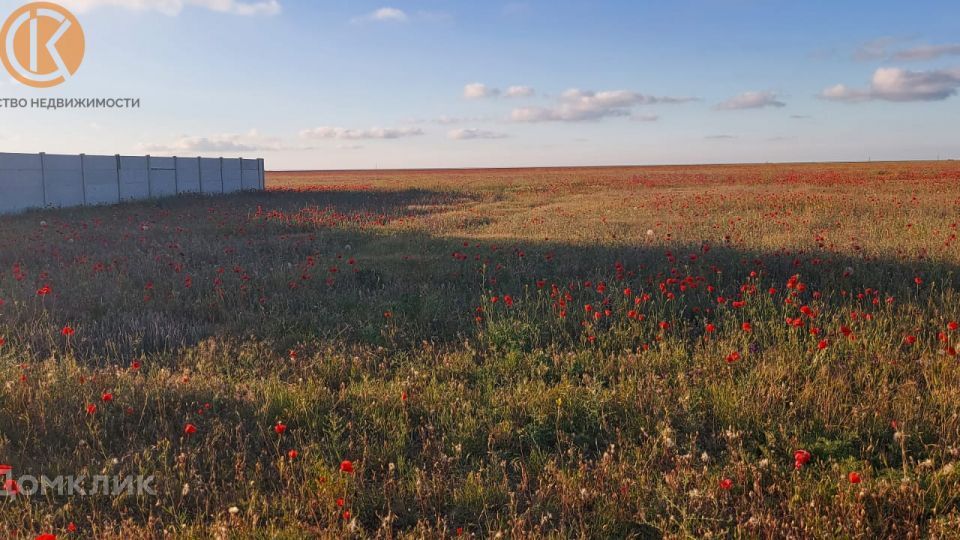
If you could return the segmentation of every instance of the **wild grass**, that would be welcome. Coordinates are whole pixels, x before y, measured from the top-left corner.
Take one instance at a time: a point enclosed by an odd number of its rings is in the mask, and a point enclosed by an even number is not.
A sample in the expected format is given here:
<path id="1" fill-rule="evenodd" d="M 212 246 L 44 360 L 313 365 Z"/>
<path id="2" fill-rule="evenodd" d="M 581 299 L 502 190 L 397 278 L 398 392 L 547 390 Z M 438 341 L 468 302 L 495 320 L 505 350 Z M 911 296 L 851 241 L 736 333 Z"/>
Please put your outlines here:
<path id="1" fill-rule="evenodd" d="M 0 463 L 12 466 L 12 476 L 155 476 L 156 494 L 25 495 L 0 498 L 0 533 L 7 537 L 183 538 L 445 538 L 449 537 L 582 538 L 952 538 L 960 525 L 960 368 L 958 364 L 960 164 L 940 162 L 473 171 L 275 173 L 267 177 L 271 191 L 214 198 L 192 197 L 110 207 L 33 212 L 0 218 Z"/>

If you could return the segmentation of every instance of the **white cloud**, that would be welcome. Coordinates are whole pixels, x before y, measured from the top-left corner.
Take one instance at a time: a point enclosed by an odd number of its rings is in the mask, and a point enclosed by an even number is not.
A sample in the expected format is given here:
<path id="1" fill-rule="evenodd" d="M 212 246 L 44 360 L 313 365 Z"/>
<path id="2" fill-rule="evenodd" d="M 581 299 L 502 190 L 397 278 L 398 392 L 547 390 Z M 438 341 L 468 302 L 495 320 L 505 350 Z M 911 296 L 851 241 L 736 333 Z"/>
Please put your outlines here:
<path id="1" fill-rule="evenodd" d="M 853 58 L 858 61 L 865 62 L 883 59 L 889 55 L 888 49 L 892 46 L 909 40 L 901 37 L 885 36 L 865 42 L 861 45 L 853 52 Z"/>
<path id="2" fill-rule="evenodd" d="M 166 15 L 174 16 L 179 14 L 185 7 L 198 7 L 217 12 L 241 15 L 274 15 L 280 13 L 281 5 L 279 0 L 61 0 L 59 3 L 72 10 L 83 13 L 96 8 L 108 6 L 144 11 L 148 10 L 157 11 Z"/>
<path id="3" fill-rule="evenodd" d="M 448 131 L 448 138 L 455 140 L 488 139 L 501 139 L 509 136 L 503 133 L 502 133 L 483 130 L 475 128 L 470 128 L 466 129 L 459 129 Z"/>
<path id="4" fill-rule="evenodd" d="M 778 95 L 774 92 L 766 91 L 748 91 L 724 101 L 716 106 L 717 109 L 728 110 L 733 110 L 752 109 L 768 107 L 784 107 L 786 104 L 778 99 Z"/>
<path id="5" fill-rule="evenodd" d="M 397 22 L 401 23 L 409 20 L 407 13 L 400 9 L 391 7 L 382 7 L 370 13 L 360 17 L 354 18 L 353 22 L 357 23 L 362 22 Z"/>
<path id="6" fill-rule="evenodd" d="M 827 100 L 850 102 L 860 102 L 874 100 L 881 100 L 897 102 L 944 100 L 956 94 L 960 88 L 960 69 L 950 69 L 923 71 L 911 71 L 898 68 L 880 68 L 875 71 L 868 88 L 864 89 L 849 88 L 841 83 L 821 91 L 820 97 Z"/>
<path id="7" fill-rule="evenodd" d="M 263 136 L 256 130 L 241 134 L 224 134 L 209 136 L 183 136 L 169 143 L 140 144 L 141 149 L 145 152 L 184 153 L 199 153 L 222 152 L 232 153 L 239 152 L 272 151 L 283 149 L 281 141 L 276 138 Z"/>
<path id="8" fill-rule="evenodd" d="M 423 129 L 417 128 L 387 128 L 375 127 L 367 129 L 350 129 L 339 127 L 322 126 L 315 128 L 302 130 L 299 135 L 303 138 L 312 139 L 330 139 L 351 140 L 374 139 L 396 139 L 424 135 Z"/>
<path id="9" fill-rule="evenodd" d="M 694 100 L 694 98 L 682 97 L 665 97 L 649 96 L 630 91 L 620 90 L 597 92 L 572 89 L 563 93 L 555 106 L 547 108 L 543 107 L 528 107 L 513 109 L 511 119 L 516 122 L 542 122 L 559 121 L 570 122 L 596 120 L 608 117 L 629 117 L 633 106 L 664 103 L 680 103 Z"/>
<path id="10" fill-rule="evenodd" d="M 504 94 L 507 97 L 530 97 L 534 95 L 535 91 L 532 87 L 528 86 L 517 85 L 508 87 Z"/>
<path id="11" fill-rule="evenodd" d="M 471 83 L 464 86 L 463 96 L 468 99 L 480 99 L 494 97 L 500 94 L 500 90 L 488 86 L 482 83 Z"/>
<path id="12" fill-rule="evenodd" d="M 645 114 L 634 114 L 630 117 L 632 121 L 643 122 L 655 122 L 659 120 L 659 115 Z"/>
<path id="13" fill-rule="evenodd" d="M 925 45 L 903 50 L 896 53 L 891 57 L 894 60 L 905 61 L 926 60 L 930 60 L 946 56 L 956 56 L 960 55 L 960 44 L 944 44 L 942 45 Z"/>

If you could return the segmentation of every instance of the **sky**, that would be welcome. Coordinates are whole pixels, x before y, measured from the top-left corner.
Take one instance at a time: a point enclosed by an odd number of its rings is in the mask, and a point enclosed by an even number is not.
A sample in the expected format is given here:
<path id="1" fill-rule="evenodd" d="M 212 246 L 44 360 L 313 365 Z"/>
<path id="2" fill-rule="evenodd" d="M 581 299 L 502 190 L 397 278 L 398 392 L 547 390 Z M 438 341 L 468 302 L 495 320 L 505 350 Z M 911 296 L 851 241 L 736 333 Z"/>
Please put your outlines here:
<path id="1" fill-rule="evenodd" d="M 71 79 L 51 89 L 35 89 L 21 85 L 0 68 L 0 98 L 139 98 L 139 109 L 49 110 L 0 108 L 0 151 L 97 154 L 264 157 L 268 170 L 543 166 L 926 159 L 960 159 L 960 1 L 943 1 L 614 0 L 420 0 L 60 0 L 82 23 L 86 45 L 83 63 Z M 0 0 L 0 21 L 27 2 Z"/>

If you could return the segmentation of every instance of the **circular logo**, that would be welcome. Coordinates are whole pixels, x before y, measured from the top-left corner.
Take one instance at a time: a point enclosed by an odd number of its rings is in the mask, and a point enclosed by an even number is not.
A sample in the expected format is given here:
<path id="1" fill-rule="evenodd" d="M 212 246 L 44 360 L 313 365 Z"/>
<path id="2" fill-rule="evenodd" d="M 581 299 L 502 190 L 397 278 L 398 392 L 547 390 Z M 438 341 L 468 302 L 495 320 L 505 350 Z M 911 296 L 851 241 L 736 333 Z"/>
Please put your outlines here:
<path id="1" fill-rule="evenodd" d="M 12 77 L 19 82 L 32 87 L 45 88 L 59 85 L 71 77 L 78 69 L 83 59 L 85 46 L 84 34 L 76 16 L 61 6 L 48 2 L 35 2 L 23 6 L 10 15 L 0 31 L 0 58 Z"/>

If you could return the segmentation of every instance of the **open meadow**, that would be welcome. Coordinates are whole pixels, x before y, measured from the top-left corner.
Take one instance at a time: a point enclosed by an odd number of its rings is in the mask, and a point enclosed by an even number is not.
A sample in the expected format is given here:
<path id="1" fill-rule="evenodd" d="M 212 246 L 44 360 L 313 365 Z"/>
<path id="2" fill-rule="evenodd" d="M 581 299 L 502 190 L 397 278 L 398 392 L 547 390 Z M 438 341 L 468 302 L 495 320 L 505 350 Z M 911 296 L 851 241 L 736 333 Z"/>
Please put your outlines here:
<path id="1" fill-rule="evenodd" d="M 0 216 L 0 465 L 0 536 L 79 538 L 730 538 L 957 538 L 960 527 L 960 161 L 932 162 L 426 171 L 267 172 L 267 192 L 165 200 Z M 25 477 L 85 477 L 86 494 L 37 489 Z M 152 476 L 151 494 L 122 488 L 115 479 Z"/>

